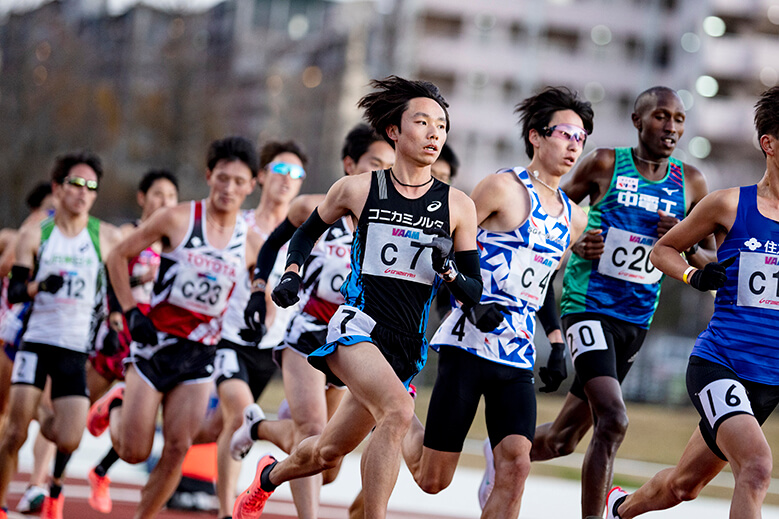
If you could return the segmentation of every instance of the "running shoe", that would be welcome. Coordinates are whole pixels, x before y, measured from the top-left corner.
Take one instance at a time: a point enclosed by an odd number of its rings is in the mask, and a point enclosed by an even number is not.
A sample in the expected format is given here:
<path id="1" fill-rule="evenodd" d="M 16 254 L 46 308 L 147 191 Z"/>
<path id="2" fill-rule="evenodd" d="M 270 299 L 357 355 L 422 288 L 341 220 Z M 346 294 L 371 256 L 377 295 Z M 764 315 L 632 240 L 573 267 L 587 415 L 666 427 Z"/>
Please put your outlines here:
<path id="1" fill-rule="evenodd" d="M 617 512 L 618 508 L 629 494 L 620 487 L 618 486 L 611 489 L 607 497 L 607 508 L 606 519 L 621 519 Z"/>
<path id="2" fill-rule="evenodd" d="M 246 407 L 243 412 L 243 424 L 233 433 L 230 444 L 230 453 L 233 459 L 240 460 L 245 457 L 253 446 L 254 440 L 251 436 L 251 430 L 253 425 L 265 419 L 265 416 L 261 408 L 255 403 Z"/>
<path id="3" fill-rule="evenodd" d="M 117 383 L 90 407 L 87 419 L 87 429 L 95 437 L 100 436 L 108 428 L 109 422 L 109 408 L 111 403 L 116 399 L 123 399 L 125 387 L 125 383 Z"/>
<path id="4" fill-rule="evenodd" d="M 279 406 L 277 414 L 278 419 L 281 420 L 287 419 L 291 419 L 291 413 L 287 399 L 283 399 Z"/>
<path id="5" fill-rule="evenodd" d="M 274 457 L 270 455 L 265 455 L 258 463 L 255 476 L 252 483 L 236 500 L 233 510 L 233 519 L 255 519 L 261 517 L 266 502 L 273 492 L 264 491 L 260 486 L 261 475 L 264 469 L 276 461 Z"/>
<path id="6" fill-rule="evenodd" d="M 0 519 L 8 519 L 8 515 L 7 510 L 6 508 L 0 508 Z"/>
<path id="7" fill-rule="evenodd" d="M 409 384 L 408 392 L 411 397 L 415 400 L 417 395 L 417 391 L 416 387 L 412 384 Z"/>
<path id="8" fill-rule="evenodd" d="M 488 437 L 483 444 L 483 451 L 486 462 L 486 465 L 484 475 L 478 490 L 478 496 L 480 507 L 483 510 L 494 486 L 495 472 L 493 451 Z"/>
<path id="9" fill-rule="evenodd" d="M 35 485 L 31 485 L 27 487 L 17 506 L 16 511 L 25 514 L 38 513 L 41 509 L 43 504 L 44 498 L 48 495 L 48 491 L 44 488 Z"/>
<path id="10" fill-rule="evenodd" d="M 110 485 L 111 479 L 107 476 L 98 476 L 94 468 L 88 473 L 88 478 L 90 486 L 90 491 L 89 504 L 96 511 L 107 514 L 111 512 L 112 508 L 112 501 L 110 495 Z"/>
<path id="11" fill-rule="evenodd" d="M 44 497 L 43 505 L 41 510 L 40 519 L 63 519 L 64 498 L 64 494 L 60 493 L 59 497 L 55 499 L 48 496 Z"/>

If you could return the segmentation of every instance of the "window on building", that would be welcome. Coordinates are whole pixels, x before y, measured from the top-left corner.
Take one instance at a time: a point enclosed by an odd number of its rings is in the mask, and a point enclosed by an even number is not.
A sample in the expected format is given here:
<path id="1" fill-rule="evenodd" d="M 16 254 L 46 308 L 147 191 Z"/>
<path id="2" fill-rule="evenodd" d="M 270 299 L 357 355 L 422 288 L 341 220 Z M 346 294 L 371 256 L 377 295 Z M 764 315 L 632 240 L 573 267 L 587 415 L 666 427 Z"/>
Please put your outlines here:
<path id="1" fill-rule="evenodd" d="M 628 36 L 625 41 L 625 51 L 628 59 L 630 60 L 639 61 L 643 59 L 644 54 L 645 50 L 643 42 L 632 36 Z"/>
<path id="2" fill-rule="evenodd" d="M 458 16 L 441 14 L 428 12 L 423 15 L 422 20 L 422 26 L 423 34 L 428 34 L 441 37 L 453 38 L 461 36 L 462 31 L 462 18 Z"/>
<path id="3" fill-rule="evenodd" d="M 544 38 L 548 45 L 557 49 L 572 53 L 576 50 L 579 38 L 577 32 L 565 28 L 557 27 L 550 27 L 545 31 Z"/>
<path id="4" fill-rule="evenodd" d="M 526 31 L 524 27 L 518 22 L 512 22 L 509 26 L 508 33 L 509 31 L 509 39 L 512 44 L 516 44 L 522 42 L 526 36 Z"/>
<path id="5" fill-rule="evenodd" d="M 655 62 L 658 67 L 662 69 L 667 68 L 669 65 L 671 58 L 672 51 L 670 46 L 667 41 L 663 41 L 658 44 L 655 50 Z"/>
<path id="6" fill-rule="evenodd" d="M 423 80 L 432 82 L 438 87 L 445 98 L 450 96 L 453 94 L 455 85 L 455 77 L 453 73 L 443 72 L 435 72 L 427 70 L 421 70 L 418 77 Z"/>

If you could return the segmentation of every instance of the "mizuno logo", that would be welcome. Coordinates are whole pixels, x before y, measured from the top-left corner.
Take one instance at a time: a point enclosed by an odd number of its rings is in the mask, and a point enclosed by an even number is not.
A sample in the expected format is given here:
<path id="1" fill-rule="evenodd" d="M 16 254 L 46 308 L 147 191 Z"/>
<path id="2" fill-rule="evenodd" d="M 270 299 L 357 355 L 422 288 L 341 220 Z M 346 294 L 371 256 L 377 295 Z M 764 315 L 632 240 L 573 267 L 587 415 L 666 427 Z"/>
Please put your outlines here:
<path id="1" fill-rule="evenodd" d="M 679 189 L 666 188 L 662 188 L 662 190 L 668 194 L 668 196 L 672 196 L 675 192 L 679 191 Z"/>
<path id="2" fill-rule="evenodd" d="M 439 209 L 442 205 L 441 201 L 435 201 L 433 202 L 426 207 L 429 212 L 433 212 Z"/>

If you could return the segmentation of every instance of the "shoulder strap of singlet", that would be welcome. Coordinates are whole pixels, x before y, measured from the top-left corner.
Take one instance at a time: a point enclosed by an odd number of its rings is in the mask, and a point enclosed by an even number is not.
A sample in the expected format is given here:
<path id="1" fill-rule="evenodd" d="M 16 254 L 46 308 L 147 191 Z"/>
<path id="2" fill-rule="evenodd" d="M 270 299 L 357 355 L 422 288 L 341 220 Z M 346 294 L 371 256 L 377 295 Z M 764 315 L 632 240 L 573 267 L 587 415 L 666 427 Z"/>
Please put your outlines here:
<path id="1" fill-rule="evenodd" d="M 41 227 L 41 238 L 40 243 L 42 243 L 49 239 L 53 230 L 55 226 L 53 217 L 48 217 L 42 221 L 40 225 Z"/>
<path id="2" fill-rule="evenodd" d="M 374 172 L 375 174 L 378 186 L 378 195 L 380 200 L 386 200 L 388 197 L 388 185 L 387 170 L 378 170 Z"/>
<path id="3" fill-rule="evenodd" d="M 87 226 L 88 233 L 91 240 L 95 249 L 99 261 L 102 261 L 99 234 L 100 225 L 100 221 L 97 217 L 89 216 Z"/>

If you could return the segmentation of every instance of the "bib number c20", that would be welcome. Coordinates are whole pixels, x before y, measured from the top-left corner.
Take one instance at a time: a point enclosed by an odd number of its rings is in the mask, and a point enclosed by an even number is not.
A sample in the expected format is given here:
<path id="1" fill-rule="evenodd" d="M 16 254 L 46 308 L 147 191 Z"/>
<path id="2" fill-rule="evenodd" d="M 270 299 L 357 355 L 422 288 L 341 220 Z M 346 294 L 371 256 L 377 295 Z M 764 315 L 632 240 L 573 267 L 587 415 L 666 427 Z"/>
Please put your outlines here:
<path id="1" fill-rule="evenodd" d="M 657 242 L 657 238 L 646 236 L 612 227 L 608 231 L 604 247 L 604 251 L 599 261 L 598 272 L 603 275 L 640 284 L 654 284 L 660 281 L 662 274 L 651 262 L 649 258 L 653 246 Z"/>

